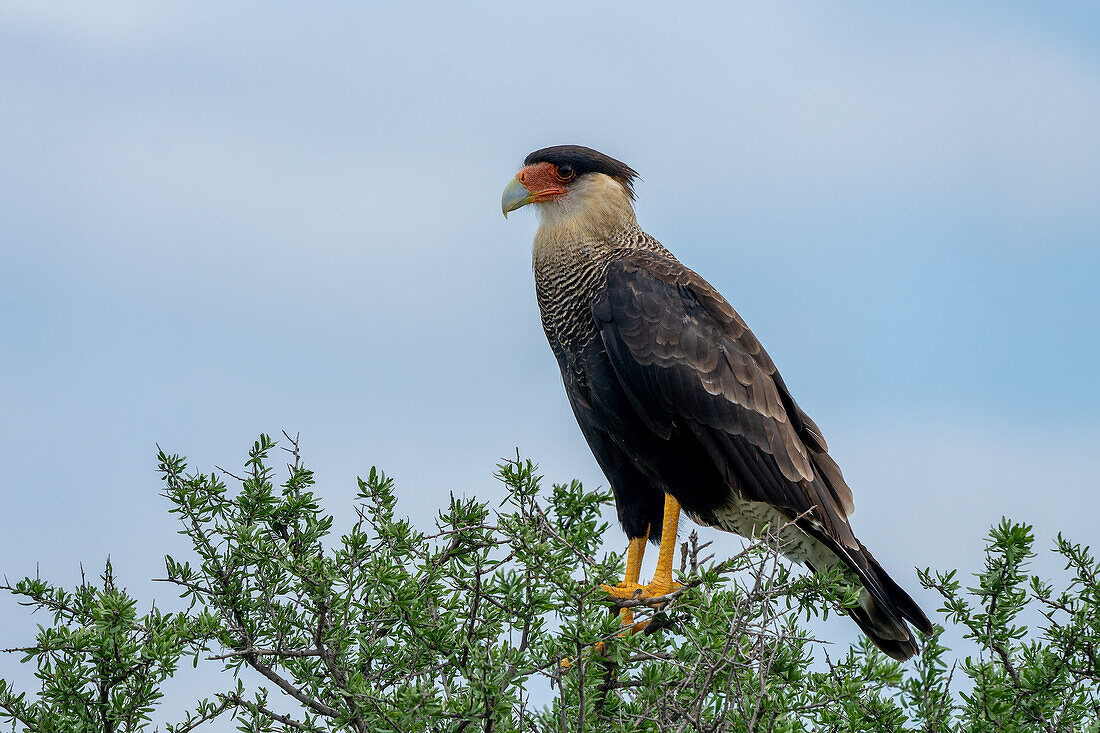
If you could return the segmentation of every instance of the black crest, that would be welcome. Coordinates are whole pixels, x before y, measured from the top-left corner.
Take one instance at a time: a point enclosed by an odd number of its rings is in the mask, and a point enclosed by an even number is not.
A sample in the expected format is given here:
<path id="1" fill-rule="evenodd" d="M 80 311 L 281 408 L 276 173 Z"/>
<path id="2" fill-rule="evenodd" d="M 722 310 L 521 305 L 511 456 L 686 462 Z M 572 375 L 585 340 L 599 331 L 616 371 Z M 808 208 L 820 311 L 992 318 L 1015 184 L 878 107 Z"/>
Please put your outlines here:
<path id="1" fill-rule="evenodd" d="M 564 165 L 572 166 L 578 176 L 591 172 L 603 173 L 620 182 L 626 189 L 632 199 L 634 198 L 633 181 L 638 176 L 637 172 L 624 163 L 588 147 L 573 145 L 561 145 L 541 149 L 530 153 L 524 161 L 524 166 L 544 162 L 559 166 Z"/>

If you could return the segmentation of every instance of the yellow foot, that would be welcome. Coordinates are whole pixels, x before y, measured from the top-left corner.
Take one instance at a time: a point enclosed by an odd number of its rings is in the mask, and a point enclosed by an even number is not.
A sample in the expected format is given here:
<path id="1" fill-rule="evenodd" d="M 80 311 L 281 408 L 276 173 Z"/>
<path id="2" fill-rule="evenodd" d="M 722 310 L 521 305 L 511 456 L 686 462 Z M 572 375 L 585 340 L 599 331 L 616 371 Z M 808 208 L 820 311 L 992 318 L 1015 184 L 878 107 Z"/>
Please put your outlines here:
<path id="1" fill-rule="evenodd" d="M 655 579 L 643 589 L 642 598 L 655 598 L 664 596 L 669 594 L 681 587 L 680 583 L 670 580 L 659 580 Z"/>
<path id="2" fill-rule="evenodd" d="M 671 581 L 655 580 L 649 584 L 644 586 L 637 583 L 630 583 L 625 581 L 616 586 L 601 585 L 602 590 L 612 597 L 624 600 L 654 598 L 664 596 L 679 588 L 681 584 Z M 634 622 L 633 608 L 624 608 L 620 610 L 622 630 L 618 632 L 620 636 L 637 633 L 643 630 L 649 624 L 649 620 Z M 606 653 L 607 645 L 604 641 L 599 641 L 593 647 L 593 652 L 598 655 Z M 559 663 L 563 671 L 570 669 L 573 664 L 573 658 L 562 658 Z"/>
<path id="3" fill-rule="evenodd" d="M 672 580 L 656 579 L 646 586 L 625 581 L 616 586 L 602 585 L 601 589 L 613 598 L 621 600 L 639 600 L 662 597 L 671 593 L 682 585 Z M 625 607 L 620 610 L 621 623 L 624 628 L 623 634 L 636 633 L 648 626 L 648 620 L 635 623 L 634 618 L 633 607 Z M 602 642 L 597 646 L 597 650 L 602 649 Z"/>
<path id="4" fill-rule="evenodd" d="M 634 598 L 639 591 L 644 592 L 644 587 L 637 583 L 629 583 L 625 581 L 615 586 L 605 585 L 601 585 L 601 589 L 613 598 L 622 599 L 629 599 Z"/>
<path id="5" fill-rule="evenodd" d="M 644 586 L 637 583 L 631 583 L 623 582 L 616 586 L 602 585 L 601 589 L 613 598 L 622 600 L 655 598 L 665 596 L 682 586 L 674 581 L 655 580 Z"/>

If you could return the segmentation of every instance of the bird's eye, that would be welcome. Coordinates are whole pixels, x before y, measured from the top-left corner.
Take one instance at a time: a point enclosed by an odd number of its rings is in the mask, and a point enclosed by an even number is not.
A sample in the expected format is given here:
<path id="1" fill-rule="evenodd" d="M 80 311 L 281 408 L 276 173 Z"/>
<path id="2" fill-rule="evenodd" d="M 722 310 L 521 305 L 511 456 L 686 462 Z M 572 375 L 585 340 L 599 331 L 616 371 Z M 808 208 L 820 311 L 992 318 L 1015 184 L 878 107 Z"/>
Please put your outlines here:
<path id="1" fill-rule="evenodd" d="M 571 179 L 575 176 L 575 172 L 571 165 L 565 164 L 557 167 L 556 176 L 563 181 L 567 181 Z"/>

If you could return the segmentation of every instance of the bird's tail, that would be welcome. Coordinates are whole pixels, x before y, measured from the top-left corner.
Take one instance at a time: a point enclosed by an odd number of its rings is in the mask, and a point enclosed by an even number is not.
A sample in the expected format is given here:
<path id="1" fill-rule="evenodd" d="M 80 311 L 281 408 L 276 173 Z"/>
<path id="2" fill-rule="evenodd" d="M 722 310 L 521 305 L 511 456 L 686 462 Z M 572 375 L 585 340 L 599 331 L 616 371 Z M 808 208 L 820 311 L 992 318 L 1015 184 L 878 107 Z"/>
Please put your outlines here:
<path id="1" fill-rule="evenodd" d="M 865 586 L 861 593 L 859 607 L 844 609 L 876 646 L 889 656 L 903 662 L 918 653 L 917 639 L 906 622 L 912 623 L 923 634 L 933 634 L 933 626 L 924 613 L 910 596 L 893 581 L 866 549 L 861 545 L 862 554 L 866 564 L 860 574 Z"/>

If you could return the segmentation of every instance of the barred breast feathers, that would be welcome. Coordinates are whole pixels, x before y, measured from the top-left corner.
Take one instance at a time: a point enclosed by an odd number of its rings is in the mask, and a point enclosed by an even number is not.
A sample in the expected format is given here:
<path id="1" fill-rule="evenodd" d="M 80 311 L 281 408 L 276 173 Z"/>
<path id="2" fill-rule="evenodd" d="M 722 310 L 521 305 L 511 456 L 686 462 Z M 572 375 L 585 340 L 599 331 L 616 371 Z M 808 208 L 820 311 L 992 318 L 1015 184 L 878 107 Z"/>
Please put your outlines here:
<path id="1" fill-rule="evenodd" d="M 590 314 L 590 301 L 603 277 L 608 263 L 625 250 L 642 249 L 653 251 L 674 259 L 668 251 L 638 226 L 629 193 L 618 181 L 604 174 L 591 173 L 578 180 L 568 194 L 538 207 L 541 220 L 534 239 L 532 262 L 543 325 L 555 351 L 580 347 L 595 333 Z"/>

